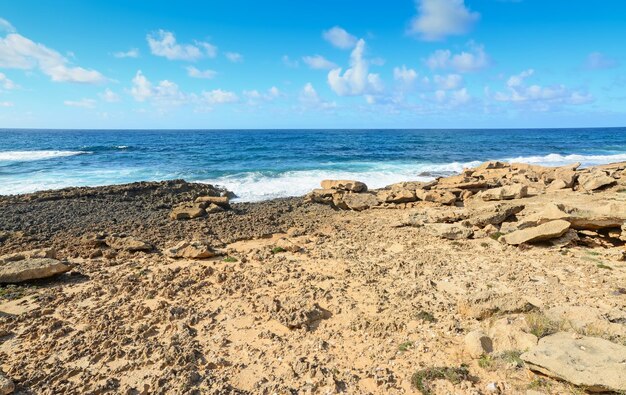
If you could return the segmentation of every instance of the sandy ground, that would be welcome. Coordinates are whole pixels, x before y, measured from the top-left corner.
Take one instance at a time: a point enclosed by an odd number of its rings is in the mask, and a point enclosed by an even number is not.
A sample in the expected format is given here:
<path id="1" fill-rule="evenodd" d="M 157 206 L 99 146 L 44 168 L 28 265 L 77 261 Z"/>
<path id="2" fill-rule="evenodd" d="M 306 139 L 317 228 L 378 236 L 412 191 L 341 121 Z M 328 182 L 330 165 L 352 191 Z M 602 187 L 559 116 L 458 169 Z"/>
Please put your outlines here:
<path id="1" fill-rule="evenodd" d="M 494 313 L 480 321 L 464 313 L 458 306 L 478 292 L 507 295 L 529 302 L 533 310 L 544 311 L 556 306 L 579 306 L 608 310 L 626 307 L 626 263 L 613 260 L 605 249 L 576 246 L 564 248 L 547 245 L 513 247 L 489 238 L 450 241 L 433 236 L 424 227 L 398 226 L 420 208 L 398 210 L 336 211 L 327 206 L 303 203 L 301 199 L 286 199 L 263 203 L 235 205 L 232 211 L 187 221 L 172 221 L 167 218 L 168 208 L 133 197 L 104 205 L 95 198 L 73 197 L 63 200 L 3 201 L 1 228 L 14 234 L 0 246 L 0 254 L 39 247 L 53 247 L 77 266 L 70 273 L 29 284 L 0 288 L 0 366 L 16 385 L 16 393 L 164 393 L 245 393 L 284 394 L 301 393 L 408 394 L 420 392 L 410 383 L 415 372 L 426 368 L 467 366 L 470 374 L 457 382 L 434 380 L 429 389 L 435 394 L 486 394 L 579 393 L 570 385 L 535 375 L 516 362 L 475 360 L 464 351 L 463 338 L 469 331 L 503 324 L 529 332 L 528 311 Z M 84 238 L 99 231 L 126 232 L 156 245 L 155 251 L 94 257 Z M 181 240 L 204 237 L 225 253 L 207 260 L 174 260 L 163 255 L 160 250 Z M 286 239 L 294 245 L 293 252 L 274 249 Z M 614 200 L 626 204 L 626 195 L 611 191 Z M 625 342 L 620 331 L 611 334 L 613 342 Z M 552 195 L 536 198 L 539 204 L 558 198 Z"/>

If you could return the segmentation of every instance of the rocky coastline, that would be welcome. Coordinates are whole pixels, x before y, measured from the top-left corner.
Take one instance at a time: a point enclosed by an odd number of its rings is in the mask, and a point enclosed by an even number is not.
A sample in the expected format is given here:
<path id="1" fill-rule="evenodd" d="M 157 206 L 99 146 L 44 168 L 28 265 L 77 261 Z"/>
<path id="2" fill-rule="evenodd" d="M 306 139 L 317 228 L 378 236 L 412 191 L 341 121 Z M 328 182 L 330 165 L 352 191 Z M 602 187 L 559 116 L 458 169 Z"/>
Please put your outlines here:
<path id="1" fill-rule="evenodd" d="M 326 180 L 307 196 L 254 203 L 232 203 L 232 192 L 214 186 L 175 180 L 90 188 L 74 188 L 0 197 L 0 394 L 19 393 L 217 393 L 528 394 L 626 392 L 626 162 L 581 169 L 579 164 L 553 168 L 491 161 L 463 173 L 429 182 L 404 182 L 373 191 L 357 180 Z"/>

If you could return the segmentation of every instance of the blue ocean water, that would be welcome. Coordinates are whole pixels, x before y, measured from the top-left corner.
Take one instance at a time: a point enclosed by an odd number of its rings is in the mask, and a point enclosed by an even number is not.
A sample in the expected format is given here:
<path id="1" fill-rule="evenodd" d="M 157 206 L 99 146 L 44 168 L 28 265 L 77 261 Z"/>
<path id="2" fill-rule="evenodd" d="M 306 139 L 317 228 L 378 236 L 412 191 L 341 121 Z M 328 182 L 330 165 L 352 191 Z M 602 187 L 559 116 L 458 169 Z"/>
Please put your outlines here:
<path id="1" fill-rule="evenodd" d="M 451 174 L 486 160 L 502 160 L 551 165 L 560 165 L 579 161 L 585 166 L 626 160 L 626 128 L 590 128 L 584 129 L 418 130 L 181 130 L 173 131 L 101 130 L 0 130 L 0 194 L 12 194 L 74 186 L 95 186 L 145 180 L 162 180 L 178 178 L 222 185 L 235 192 L 241 200 L 254 201 L 277 197 L 301 195 L 318 186 L 323 178 L 349 178 L 362 180 L 374 188 L 401 181 L 430 179 L 435 176 Z"/>

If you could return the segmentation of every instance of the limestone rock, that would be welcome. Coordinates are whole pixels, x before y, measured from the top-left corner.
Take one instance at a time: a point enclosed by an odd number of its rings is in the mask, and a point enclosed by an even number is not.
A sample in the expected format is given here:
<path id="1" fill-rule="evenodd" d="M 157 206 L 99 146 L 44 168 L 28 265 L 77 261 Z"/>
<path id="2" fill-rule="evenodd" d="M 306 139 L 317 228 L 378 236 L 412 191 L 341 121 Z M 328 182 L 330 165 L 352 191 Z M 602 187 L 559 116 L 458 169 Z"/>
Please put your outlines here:
<path id="1" fill-rule="evenodd" d="M 170 213 L 170 218 L 174 220 L 180 220 L 197 218 L 206 215 L 206 211 L 199 204 L 183 203 L 174 207 Z"/>
<path id="2" fill-rule="evenodd" d="M 447 191 L 431 190 L 416 190 L 416 196 L 419 200 L 438 203 L 445 205 L 452 205 L 456 200 L 456 196 L 452 193 Z"/>
<path id="3" fill-rule="evenodd" d="M 515 231 L 515 232 L 503 236 L 499 239 L 507 244 L 516 245 L 524 243 L 547 240 L 560 237 L 566 233 L 570 227 L 570 222 L 563 220 L 555 220 L 537 226 Z"/>
<path id="4" fill-rule="evenodd" d="M 426 229 L 432 234 L 439 237 L 451 240 L 466 239 L 470 238 L 473 234 L 473 230 L 470 228 L 458 223 L 454 223 L 450 224 L 446 223 L 437 223 L 428 225 Z"/>
<path id="5" fill-rule="evenodd" d="M 489 224 L 496 225 L 500 224 L 510 217 L 520 212 L 524 209 L 525 205 L 515 204 L 497 203 L 492 205 L 479 208 L 479 209 L 470 210 L 469 221 L 471 224 L 479 227 L 483 227 Z"/>
<path id="6" fill-rule="evenodd" d="M 518 184 L 513 184 L 497 188 L 489 189 L 480 193 L 479 196 L 485 201 L 495 201 L 504 200 L 519 199 L 528 196 L 528 188 L 526 185 Z"/>
<path id="7" fill-rule="evenodd" d="M 580 333 L 601 332 L 619 339 L 626 339 L 626 311 L 616 308 L 583 306 L 559 305 L 546 310 L 545 314 L 551 321 L 564 323 L 564 329 L 572 329 Z"/>
<path id="8" fill-rule="evenodd" d="M 376 195 L 378 199 L 381 203 L 402 203 L 413 202 L 417 201 L 415 189 L 406 189 L 395 188 L 387 190 L 380 190 Z"/>
<path id="9" fill-rule="evenodd" d="M 0 395 L 6 395 L 10 394 L 15 390 L 15 386 L 12 380 L 7 377 L 1 369 L 0 372 Z"/>
<path id="10" fill-rule="evenodd" d="M 481 330 L 475 330 L 467 334 L 464 339 L 464 348 L 466 352 L 470 357 L 475 358 L 479 358 L 483 355 L 491 353 L 493 351 L 493 347 L 491 338 Z"/>
<path id="11" fill-rule="evenodd" d="M 13 253 L 0 256 L 0 264 L 10 262 L 19 261 L 27 259 L 36 258 L 49 258 L 56 259 L 56 251 L 52 249 L 35 249 L 26 251 Z"/>
<path id="12" fill-rule="evenodd" d="M 0 283 L 15 283 L 38 279 L 47 278 L 59 274 L 67 272 L 73 267 L 65 262 L 50 258 L 26 258 L 21 260 L 13 260 L 0 263 Z"/>
<path id="13" fill-rule="evenodd" d="M 134 252 L 143 251 L 145 252 L 150 251 L 154 248 L 150 243 L 140 240 L 130 236 L 126 237 L 112 236 L 106 237 L 106 244 L 110 247 L 116 250 L 123 250 L 129 252 Z"/>
<path id="14" fill-rule="evenodd" d="M 595 230 L 607 228 L 618 228 L 626 222 L 626 205 L 622 203 L 613 203 L 609 202 L 600 206 L 581 208 L 567 208 L 566 211 L 568 214 L 567 221 L 569 221 L 574 229 L 578 229 Z"/>
<path id="15" fill-rule="evenodd" d="M 580 187 L 586 191 L 593 191 L 606 186 L 616 183 L 616 179 L 613 178 L 606 175 L 605 171 L 596 170 L 589 173 L 583 174 L 579 176 L 578 181 Z"/>
<path id="16" fill-rule="evenodd" d="M 623 241 L 626 241 L 626 221 L 621 227 L 621 233 L 619 239 Z"/>
<path id="17" fill-rule="evenodd" d="M 567 184 L 564 180 L 560 179 L 554 179 L 546 189 L 547 191 L 551 191 L 560 190 L 568 188 Z"/>
<path id="18" fill-rule="evenodd" d="M 330 189 L 347 191 L 356 192 L 366 192 L 367 188 L 366 184 L 358 181 L 352 180 L 322 180 L 321 185 L 322 189 Z"/>
<path id="19" fill-rule="evenodd" d="M 281 248 L 287 251 L 295 253 L 301 251 L 302 248 L 297 244 L 286 238 L 281 238 L 275 243 L 276 247 Z"/>
<path id="20" fill-rule="evenodd" d="M 499 353 L 504 351 L 517 350 L 525 351 L 537 345 L 538 339 L 535 335 L 524 331 L 525 327 L 527 326 L 523 320 L 512 320 L 507 317 L 496 320 L 493 322 L 487 332 L 492 341 L 494 351 Z"/>
<path id="21" fill-rule="evenodd" d="M 568 382 L 592 392 L 614 391 L 615 392 L 626 391 L 626 368 L 624 364 L 626 360 L 626 347 L 600 338 L 581 336 L 575 336 L 571 333 L 560 332 L 541 339 L 536 347 L 525 353 L 521 357 L 530 369 Z"/>
<path id="22" fill-rule="evenodd" d="M 225 211 L 225 207 L 214 203 L 210 203 L 205 207 L 205 211 L 207 214 L 211 214 Z"/>
<path id="23" fill-rule="evenodd" d="M 378 206 L 379 202 L 375 195 L 368 193 L 351 193 L 343 196 L 343 202 L 348 208 L 352 210 L 359 211 L 365 210 L 371 207 Z"/>
<path id="24" fill-rule="evenodd" d="M 457 308 L 460 314 L 466 317 L 481 320 L 491 317 L 495 314 L 514 313 L 519 313 L 531 311 L 535 307 L 524 298 L 511 294 L 500 294 L 489 291 L 483 291 L 468 296 L 458 301 Z"/>
<path id="25" fill-rule="evenodd" d="M 201 196 L 197 198 L 196 198 L 194 202 L 197 203 L 202 203 L 213 204 L 226 208 L 230 207 L 229 204 L 229 197 L 225 196 Z M 206 207 L 201 207 L 204 208 Z"/>
<path id="26" fill-rule="evenodd" d="M 197 240 L 191 241 L 183 241 L 169 248 L 164 251 L 165 255 L 174 258 L 203 259 L 210 258 L 217 255 L 209 243 Z"/>

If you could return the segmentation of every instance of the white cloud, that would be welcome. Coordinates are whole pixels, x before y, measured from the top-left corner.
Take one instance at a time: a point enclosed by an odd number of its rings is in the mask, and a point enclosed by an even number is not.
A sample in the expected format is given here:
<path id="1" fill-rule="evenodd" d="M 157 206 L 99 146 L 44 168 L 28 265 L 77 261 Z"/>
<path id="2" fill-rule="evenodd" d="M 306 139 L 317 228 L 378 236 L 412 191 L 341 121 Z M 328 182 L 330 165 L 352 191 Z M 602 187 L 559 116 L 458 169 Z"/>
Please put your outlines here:
<path id="1" fill-rule="evenodd" d="M 617 60 L 607 56 L 605 54 L 598 52 L 593 52 L 588 55 L 584 65 L 584 69 L 585 68 L 589 70 L 594 70 L 614 68 L 620 65 Z"/>
<path id="2" fill-rule="evenodd" d="M 94 83 L 98 83 L 105 80 L 104 76 L 98 71 L 79 67 L 69 66 L 69 60 L 56 51 L 49 48 L 40 43 L 36 43 L 29 39 L 17 33 L 11 33 L 0 39 L 0 67 L 27 70 L 39 69 L 43 73 L 51 78 L 52 81 L 59 82 Z"/>
<path id="3" fill-rule="evenodd" d="M 271 101 L 283 95 L 281 91 L 277 87 L 273 86 L 268 89 L 266 93 L 259 92 L 258 90 L 243 90 L 243 96 L 247 99 L 249 104 L 256 104 L 261 101 Z"/>
<path id="4" fill-rule="evenodd" d="M 298 98 L 300 103 L 306 108 L 317 109 L 328 109 L 336 107 L 336 104 L 333 102 L 328 102 L 322 99 L 318 94 L 311 83 L 309 81 L 303 88 L 300 93 Z"/>
<path id="5" fill-rule="evenodd" d="M 536 84 L 532 85 L 526 84 L 526 80 L 534 74 L 534 70 L 528 69 L 516 75 L 511 76 L 507 81 L 507 92 L 496 92 L 493 97 L 496 101 L 530 105 L 532 109 L 543 111 L 549 110 L 554 105 L 564 105 L 562 104 L 576 105 L 589 103 L 594 100 L 591 95 L 585 92 L 569 89 L 563 85 L 541 86 Z"/>
<path id="6" fill-rule="evenodd" d="M 355 46 L 357 42 L 357 38 L 349 33 L 338 25 L 326 31 L 323 31 L 322 35 L 325 40 L 329 42 L 334 46 L 341 49 L 349 49 Z"/>
<path id="7" fill-rule="evenodd" d="M 434 91 L 434 97 L 436 102 L 446 107 L 455 107 L 469 103 L 471 101 L 471 97 L 466 88 L 456 90 L 448 91 L 441 89 Z"/>
<path id="8" fill-rule="evenodd" d="M 181 92 L 177 84 L 167 80 L 163 80 L 154 85 L 146 78 L 139 69 L 132 81 L 132 86 L 130 92 L 134 99 L 139 102 L 144 102 L 148 101 L 157 106 L 162 107 L 173 107 L 181 105 L 185 103 L 189 100 L 188 96 Z"/>
<path id="9" fill-rule="evenodd" d="M 116 102 L 118 102 L 120 99 L 119 95 L 112 91 L 111 89 L 107 88 L 104 92 L 100 93 L 99 96 L 103 101 L 111 103 Z"/>
<path id="10" fill-rule="evenodd" d="M 350 67 L 341 75 L 342 68 L 338 68 L 331 70 L 328 75 L 328 82 L 332 90 L 340 96 L 353 96 L 365 94 L 376 94 L 382 92 L 383 88 L 382 82 L 378 74 L 369 73 L 368 68 L 368 62 L 364 57 L 365 45 L 365 41 L 361 38 L 357 43 L 351 54 L 350 61 Z"/>
<path id="11" fill-rule="evenodd" d="M 202 97 L 206 103 L 211 104 L 216 104 L 233 103 L 239 100 L 238 96 L 233 92 L 220 89 L 216 89 L 211 91 L 202 91 Z"/>
<path id="12" fill-rule="evenodd" d="M 299 62 L 297 60 L 293 60 L 287 55 L 283 55 L 281 59 L 284 65 L 291 68 L 296 68 L 299 66 Z"/>
<path id="13" fill-rule="evenodd" d="M 0 31 L 4 31 L 8 33 L 13 33 L 17 30 L 12 26 L 12 24 L 5 19 L 4 18 L 0 18 Z"/>
<path id="14" fill-rule="evenodd" d="M 214 58 L 217 54 L 217 47 L 207 42 L 195 42 L 195 45 L 189 44 L 178 44 L 173 33 L 164 30 L 160 30 L 146 36 L 152 54 L 164 57 L 170 60 L 174 60 L 195 61 L 203 57 L 207 57 Z"/>
<path id="15" fill-rule="evenodd" d="M 84 108 L 91 109 L 95 108 L 95 104 L 96 104 L 95 100 L 83 98 L 83 99 L 77 101 L 73 101 L 69 100 L 64 101 L 64 105 L 72 107 Z"/>
<path id="16" fill-rule="evenodd" d="M 393 72 L 395 80 L 403 82 L 406 85 L 410 85 L 418 78 L 418 73 L 413 69 L 407 69 L 405 65 L 403 65 L 402 68 L 396 67 L 394 68 Z"/>
<path id="17" fill-rule="evenodd" d="M 208 70 L 200 70 L 195 67 L 191 66 L 186 67 L 186 68 L 188 76 L 194 78 L 207 79 L 211 79 L 215 77 L 217 73 L 216 71 L 207 69 Z"/>
<path id="18" fill-rule="evenodd" d="M 136 101 L 141 102 L 145 101 L 153 96 L 152 84 L 150 82 L 143 74 L 140 69 L 136 74 L 132 81 L 132 87 L 130 92 Z"/>
<path id="19" fill-rule="evenodd" d="M 7 101 L 2 101 L 4 102 L 0 102 L 0 107 L 13 107 L 15 103 Z"/>
<path id="20" fill-rule="evenodd" d="M 124 52 L 125 51 L 115 52 L 113 55 L 114 57 L 119 58 L 138 58 L 139 56 L 139 51 L 137 48 L 133 48 L 129 50 Z"/>
<path id="21" fill-rule="evenodd" d="M 438 89 L 445 90 L 452 90 L 460 88 L 463 84 L 463 77 L 458 74 L 449 74 L 445 76 L 437 75 L 434 76 L 433 80 L 436 85 Z"/>
<path id="22" fill-rule="evenodd" d="M 18 85 L 8 78 L 5 74 L 0 72 L 0 85 L 3 89 L 8 90 L 12 90 L 18 88 Z"/>
<path id="23" fill-rule="evenodd" d="M 301 59 L 312 69 L 317 69 L 326 70 L 338 67 L 337 65 L 320 55 L 316 55 L 312 56 L 305 56 Z"/>
<path id="24" fill-rule="evenodd" d="M 243 61 L 243 55 L 240 54 L 235 52 L 227 52 L 225 55 L 228 60 L 234 63 L 238 63 Z"/>
<path id="25" fill-rule="evenodd" d="M 426 59 L 427 66 L 432 69 L 450 69 L 462 73 L 476 71 L 486 68 L 490 63 L 489 58 L 485 52 L 483 46 L 470 42 L 468 45 L 470 51 L 463 51 L 460 53 L 454 54 L 449 50 L 437 50 Z"/>
<path id="26" fill-rule="evenodd" d="M 469 10 L 465 5 L 463 0 L 416 0 L 418 14 L 411 22 L 408 33 L 419 36 L 422 40 L 431 41 L 441 40 L 450 35 L 461 35 L 467 33 L 478 20 L 481 14 Z"/>

